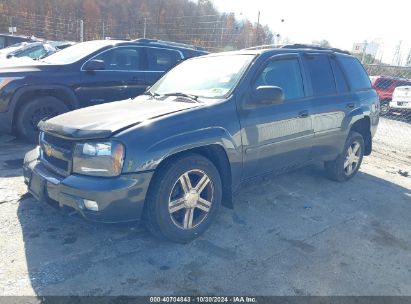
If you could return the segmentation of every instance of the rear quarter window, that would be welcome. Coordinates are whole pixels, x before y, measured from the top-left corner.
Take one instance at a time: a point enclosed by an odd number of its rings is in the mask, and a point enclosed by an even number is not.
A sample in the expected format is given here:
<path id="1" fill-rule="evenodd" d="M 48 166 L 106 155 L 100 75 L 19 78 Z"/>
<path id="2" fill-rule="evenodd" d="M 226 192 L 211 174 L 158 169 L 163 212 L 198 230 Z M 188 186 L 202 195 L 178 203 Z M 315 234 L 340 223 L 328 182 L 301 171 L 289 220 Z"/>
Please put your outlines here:
<path id="1" fill-rule="evenodd" d="M 364 68 L 361 64 L 358 59 L 351 57 L 340 57 L 339 60 L 340 63 L 348 81 L 349 85 L 353 91 L 362 90 L 371 88 L 371 83 L 369 77 L 366 72 Z"/>
<path id="2" fill-rule="evenodd" d="M 338 92 L 348 92 L 349 90 L 348 85 L 346 81 L 345 77 L 335 57 L 331 57 L 330 60 L 331 65 L 335 80 Z"/>

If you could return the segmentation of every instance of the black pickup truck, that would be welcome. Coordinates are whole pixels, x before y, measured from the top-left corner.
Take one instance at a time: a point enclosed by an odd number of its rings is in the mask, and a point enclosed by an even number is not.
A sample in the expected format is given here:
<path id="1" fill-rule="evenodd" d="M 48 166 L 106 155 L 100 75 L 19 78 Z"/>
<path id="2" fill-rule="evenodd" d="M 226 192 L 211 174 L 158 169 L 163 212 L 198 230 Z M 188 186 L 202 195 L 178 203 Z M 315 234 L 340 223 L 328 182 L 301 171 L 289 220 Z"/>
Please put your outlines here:
<path id="1" fill-rule="evenodd" d="M 76 210 L 87 219 L 106 222 L 143 220 L 151 232 L 160 237 L 179 242 L 187 242 L 199 236 L 211 224 L 221 205 L 234 206 L 230 196 L 241 184 L 263 174 L 274 172 L 282 172 L 313 161 L 322 161 L 330 178 L 339 181 L 345 181 L 353 177 L 359 169 L 364 155 L 369 155 L 379 119 L 379 100 L 366 72 L 358 60 L 340 50 L 303 47 L 299 45 L 277 49 L 247 50 L 208 55 L 187 60 L 174 68 L 153 85 L 143 96 L 119 102 L 90 107 L 64 114 L 40 123 L 41 133 L 39 147 L 26 154 L 24 165 L 24 176 L 29 190 L 37 199 L 56 204 L 65 209 Z"/>

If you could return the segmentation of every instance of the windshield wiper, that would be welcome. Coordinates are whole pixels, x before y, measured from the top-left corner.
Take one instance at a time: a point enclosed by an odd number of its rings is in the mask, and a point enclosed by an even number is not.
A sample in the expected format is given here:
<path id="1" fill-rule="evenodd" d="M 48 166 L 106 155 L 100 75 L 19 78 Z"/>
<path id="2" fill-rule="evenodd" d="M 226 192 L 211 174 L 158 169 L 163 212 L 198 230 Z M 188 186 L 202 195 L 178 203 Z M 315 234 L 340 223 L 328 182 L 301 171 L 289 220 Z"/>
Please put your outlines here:
<path id="1" fill-rule="evenodd" d="M 148 91 L 145 92 L 141 95 L 148 95 L 154 98 L 160 96 L 160 94 L 152 92 L 148 90 Z"/>
<path id="2" fill-rule="evenodd" d="M 162 96 L 170 96 L 185 97 L 190 99 L 196 102 L 200 102 L 198 100 L 199 96 L 190 94 L 188 94 L 180 92 L 175 92 L 171 93 L 167 93 Z"/>

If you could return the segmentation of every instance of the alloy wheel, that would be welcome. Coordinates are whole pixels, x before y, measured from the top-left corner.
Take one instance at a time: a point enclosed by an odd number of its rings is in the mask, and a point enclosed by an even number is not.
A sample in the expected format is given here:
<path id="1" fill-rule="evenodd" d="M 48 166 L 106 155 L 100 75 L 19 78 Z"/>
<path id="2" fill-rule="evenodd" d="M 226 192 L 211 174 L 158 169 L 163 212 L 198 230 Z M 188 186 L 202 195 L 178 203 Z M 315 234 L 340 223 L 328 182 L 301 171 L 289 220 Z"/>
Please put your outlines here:
<path id="1" fill-rule="evenodd" d="M 358 167 L 361 160 L 361 152 L 362 154 L 360 142 L 356 141 L 355 141 L 348 147 L 344 163 L 344 173 L 348 176 L 350 176 L 357 168 Z"/>
<path id="2" fill-rule="evenodd" d="M 207 217 L 213 204 L 214 188 L 213 182 L 205 172 L 196 169 L 188 171 L 181 175 L 174 185 L 169 197 L 168 208 L 170 216 L 174 225 L 181 229 L 193 229 L 202 223 Z"/>

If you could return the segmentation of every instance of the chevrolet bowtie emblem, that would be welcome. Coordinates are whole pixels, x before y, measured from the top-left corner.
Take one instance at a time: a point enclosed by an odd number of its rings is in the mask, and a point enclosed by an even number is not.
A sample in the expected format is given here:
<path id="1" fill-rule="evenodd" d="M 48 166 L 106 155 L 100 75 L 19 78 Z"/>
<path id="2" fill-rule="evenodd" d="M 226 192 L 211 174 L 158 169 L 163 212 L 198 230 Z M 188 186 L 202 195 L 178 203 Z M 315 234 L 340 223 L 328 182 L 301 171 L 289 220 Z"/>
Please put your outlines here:
<path id="1" fill-rule="evenodd" d="M 54 150 L 51 146 L 45 145 L 44 148 L 45 152 L 47 156 L 52 156 Z"/>

